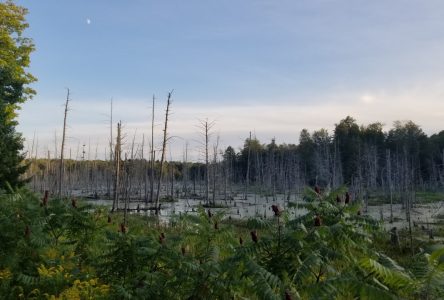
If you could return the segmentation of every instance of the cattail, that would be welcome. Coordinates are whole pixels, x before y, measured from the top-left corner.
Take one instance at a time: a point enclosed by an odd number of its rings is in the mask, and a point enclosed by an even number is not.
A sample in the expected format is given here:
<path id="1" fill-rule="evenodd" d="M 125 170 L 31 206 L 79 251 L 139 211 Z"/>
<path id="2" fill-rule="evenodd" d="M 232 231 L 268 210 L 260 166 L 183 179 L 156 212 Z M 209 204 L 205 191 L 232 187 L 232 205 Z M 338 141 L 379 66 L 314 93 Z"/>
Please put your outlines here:
<path id="1" fill-rule="evenodd" d="M 138 212 L 140 212 L 140 207 L 138 203 L 136 210 Z"/>
<path id="2" fill-rule="evenodd" d="M 73 208 L 77 208 L 77 201 L 74 197 L 71 201 L 72 206 Z"/>
<path id="3" fill-rule="evenodd" d="M 24 233 L 24 237 L 28 239 L 30 236 L 31 231 L 29 226 L 27 225 L 26 225 Z"/>
<path id="4" fill-rule="evenodd" d="M 346 192 L 345 197 L 345 204 L 349 204 L 351 201 L 351 197 L 349 193 L 350 192 Z"/>
<path id="5" fill-rule="evenodd" d="M 242 247 L 244 241 L 243 241 L 242 237 L 239 237 L 239 242 Z"/>
<path id="6" fill-rule="evenodd" d="M 48 202 L 49 192 L 48 190 L 45 190 L 41 205 L 44 207 L 46 207 Z"/>
<path id="7" fill-rule="evenodd" d="M 257 231 L 255 230 L 250 232 L 251 236 L 253 242 L 256 243 L 258 242 L 258 238 Z"/>
<path id="8" fill-rule="evenodd" d="M 219 228 L 217 220 L 214 224 L 214 229 L 216 230 L 220 229 Z"/>
<path id="9" fill-rule="evenodd" d="M 120 226 L 120 232 L 125 233 L 127 232 L 127 229 L 124 223 L 121 223 Z"/>
<path id="10" fill-rule="evenodd" d="M 181 252 L 184 257 L 186 253 L 186 249 L 183 245 L 181 248 Z"/>
<path id="11" fill-rule="evenodd" d="M 319 215 L 316 215 L 314 222 L 314 226 L 317 227 L 321 226 L 322 222 L 322 221 Z"/>
<path id="12" fill-rule="evenodd" d="M 340 199 L 339 195 L 337 195 L 336 200 L 337 203 L 341 203 L 341 197 Z"/>
<path id="13" fill-rule="evenodd" d="M 208 210 L 208 217 L 211 218 L 212 218 L 213 214 L 212 214 L 211 210 Z"/>
<path id="14" fill-rule="evenodd" d="M 280 207 L 276 205 L 272 205 L 271 207 L 273 211 L 275 216 L 280 216 L 282 212 L 280 208 L 278 208 Z"/>
<path id="15" fill-rule="evenodd" d="M 112 219 L 110 215 L 108 215 L 108 217 L 107 222 L 110 223 L 112 222 Z"/>
<path id="16" fill-rule="evenodd" d="M 316 185 L 314 189 L 317 194 L 320 195 L 321 191 L 319 187 L 317 186 Z"/>

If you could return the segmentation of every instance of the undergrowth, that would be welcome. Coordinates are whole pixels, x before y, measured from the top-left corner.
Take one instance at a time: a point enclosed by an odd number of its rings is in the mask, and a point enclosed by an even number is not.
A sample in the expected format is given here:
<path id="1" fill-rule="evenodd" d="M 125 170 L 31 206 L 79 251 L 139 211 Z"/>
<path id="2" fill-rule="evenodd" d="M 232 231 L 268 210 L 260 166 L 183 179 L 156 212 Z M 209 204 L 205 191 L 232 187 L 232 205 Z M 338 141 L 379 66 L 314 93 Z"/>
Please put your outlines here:
<path id="1" fill-rule="evenodd" d="M 444 295 L 444 246 L 437 244 L 418 247 L 414 256 L 400 246 L 391 245 L 389 236 L 374 219 L 360 214 L 360 204 L 343 202 L 345 187 L 327 194 L 321 194 L 307 187 L 304 198 L 307 214 L 297 218 L 276 206 L 272 207 L 275 217 L 267 219 L 230 220 L 222 214 L 199 208 L 198 214 L 175 216 L 166 225 L 155 219 L 140 215 L 130 215 L 127 225 L 123 224 L 121 215 L 108 213 L 107 208 L 90 206 L 74 199 L 40 198 L 26 190 L 0 195 L 0 298 L 5 299 L 399 299 L 442 299 Z"/>

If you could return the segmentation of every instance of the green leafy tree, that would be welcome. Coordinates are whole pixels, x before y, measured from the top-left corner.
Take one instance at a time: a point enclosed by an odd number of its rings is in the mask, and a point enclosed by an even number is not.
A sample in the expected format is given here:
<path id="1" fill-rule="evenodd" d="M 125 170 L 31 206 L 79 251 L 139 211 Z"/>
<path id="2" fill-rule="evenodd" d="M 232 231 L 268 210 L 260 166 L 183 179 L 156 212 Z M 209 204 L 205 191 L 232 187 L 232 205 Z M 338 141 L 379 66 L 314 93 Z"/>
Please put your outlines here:
<path id="1" fill-rule="evenodd" d="M 0 4 L 0 154 L 0 189 L 5 188 L 8 182 L 13 187 L 21 185 L 20 176 L 25 171 L 26 167 L 21 164 L 23 157 L 20 153 L 23 148 L 23 141 L 21 135 L 16 132 L 15 128 L 17 124 L 16 117 L 21 104 L 33 96 L 36 92 L 27 85 L 37 80 L 31 74 L 27 72 L 30 62 L 30 53 L 35 49 L 32 40 L 23 36 L 23 32 L 28 26 L 25 17 L 27 11 L 25 8 L 15 5 L 11 0 Z"/>

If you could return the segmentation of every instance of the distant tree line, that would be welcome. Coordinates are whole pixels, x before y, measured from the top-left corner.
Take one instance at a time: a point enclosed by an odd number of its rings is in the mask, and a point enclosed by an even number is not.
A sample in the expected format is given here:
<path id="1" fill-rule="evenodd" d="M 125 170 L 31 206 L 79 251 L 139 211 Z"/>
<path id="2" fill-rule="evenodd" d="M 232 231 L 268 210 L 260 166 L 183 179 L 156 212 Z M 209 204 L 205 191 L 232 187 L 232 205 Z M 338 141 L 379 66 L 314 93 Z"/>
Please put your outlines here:
<path id="1" fill-rule="evenodd" d="M 298 145 L 290 144 L 276 144 L 274 139 L 268 144 L 263 144 L 255 138 L 246 140 L 242 149 L 236 152 L 233 147 L 228 147 L 223 154 L 223 161 L 220 163 L 228 168 L 233 182 L 240 183 L 247 180 L 252 184 L 257 184 L 285 189 L 285 185 L 300 183 L 307 185 L 314 185 L 336 187 L 343 184 L 363 187 L 367 189 L 376 189 L 402 179 L 410 184 L 427 188 L 443 186 L 444 182 L 444 131 L 428 136 L 423 131 L 420 126 L 411 121 L 402 122 L 396 121 L 392 129 L 387 132 L 383 131 L 383 124 L 378 122 L 367 125 L 358 125 L 354 118 L 348 116 L 335 125 L 334 132 L 330 133 L 324 128 L 310 133 L 306 128 L 301 131 Z M 245 177 L 249 167 L 248 178 Z"/>
<path id="2" fill-rule="evenodd" d="M 382 191 L 386 197 L 395 195 L 404 198 L 414 190 L 436 190 L 444 187 L 444 132 L 427 136 L 418 125 L 411 121 L 395 122 L 393 128 L 385 132 L 381 123 L 373 123 L 366 126 L 359 126 L 353 117 L 347 117 L 336 124 L 332 134 L 323 128 L 310 133 L 306 128 L 301 131 L 298 144 L 277 144 L 274 139 L 269 144 L 264 144 L 254 137 L 247 138 L 242 148 L 236 150 L 231 145 L 222 151 L 213 149 L 212 158 L 210 162 L 168 161 L 161 166 L 159 161 L 152 163 L 142 156 L 137 154 L 125 155 L 121 162 L 122 178 L 120 190 L 129 195 L 152 202 L 153 195 L 150 183 L 151 177 L 162 180 L 162 194 L 173 198 L 196 196 L 204 197 L 207 201 L 218 199 L 229 199 L 235 193 L 266 193 L 270 195 L 301 193 L 303 186 L 318 186 L 323 189 L 333 189 L 343 185 L 349 186 L 356 196 L 364 199 L 369 194 Z M 115 189 L 115 163 L 111 161 L 66 160 L 66 173 L 63 180 L 67 190 L 81 190 L 94 194 L 110 196 Z M 55 192 L 57 186 L 59 159 L 31 159 L 27 162 L 31 165 L 24 177 L 31 178 L 31 184 L 34 190 L 39 191 L 49 190 Z"/>

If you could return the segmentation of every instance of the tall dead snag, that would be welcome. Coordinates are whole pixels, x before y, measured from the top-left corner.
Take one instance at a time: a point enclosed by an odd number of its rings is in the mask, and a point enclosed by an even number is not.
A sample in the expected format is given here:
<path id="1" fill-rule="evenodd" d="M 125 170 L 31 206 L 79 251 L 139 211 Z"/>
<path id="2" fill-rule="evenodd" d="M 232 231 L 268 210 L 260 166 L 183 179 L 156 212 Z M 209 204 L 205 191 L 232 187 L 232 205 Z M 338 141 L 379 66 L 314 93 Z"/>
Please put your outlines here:
<path id="1" fill-rule="evenodd" d="M 66 102 L 65 103 L 64 118 L 63 129 L 62 138 L 61 149 L 60 162 L 59 179 L 58 194 L 60 198 L 62 195 L 63 186 L 64 172 L 64 154 L 65 140 L 66 128 L 67 116 L 69 100 L 70 92 L 69 87 L 67 90 Z"/>
<path id="2" fill-rule="evenodd" d="M 201 133 L 203 136 L 203 140 L 202 144 L 204 148 L 205 164 L 205 203 L 208 207 L 210 205 L 209 198 L 209 190 L 210 186 L 209 173 L 209 145 L 210 137 L 211 133 L 210 132 L 215 123 L 214 121 L 209 122 L 208 119 L 204 119 L 206 120 L 200 120 L 200 127 L 202 131 Z"/>
<path id="3" fill-rule="evenodd" d="M 110 162 L 113 160 L 113 100 L 111 97 L 110 104 L 110 137 L 109 148 L 110 154 L 109 152 L 110 158 L 109 156 Z"/>
<path id="4" fill-rule="evenodd" d="M 248 147 L 247 165 L 247 166 L 245 182 L 245 200 L 249 199 L 248 198 L 248 191 L 250 172 L 250 164 L 251 146 L 251 130 L 249 134 Z"/>
<path id="5" fill-rule="evenodd" d="M 214 207 L 216 204 L 215 200 L 216 196 L 216 183 L 217 175 L 218 157 L 218 150 L 220 138 L 218 134 L 216 141 L 216 144 L 213 145 L 213 173 L 212 171 L 213 175 L 212 181 L 213 179 L 213 184 L 212 203 Z"/>
<path id="6" fill-rule="evenodd" d="M 117 136 L 114 154 L 115 165 L 114 192 L 112 211 L 115 211 L 119 206 L 119 194 L 120 178 L 121 148 L 121 123 L 120 121 L 117 125 Z"/>
<path id="7" fill-rule="evenodd" d="M 189 177 L 188 170 L 188 142 L 186 142 L 184 151 L 183 164 L 183 173 L 182 171 L 183 177 L 183 181 L 182 179 L 184 196 L 186 198 L 188 198 L 188 181 Z"/>
<path id="8" fill-rule="evenodd" d="M 153 202 L 154 198 L 154 167 L 155 161 L 154 140 L 154 119 L 155 113 L 154 115 L 155 101 L 155 97 L 153 94 L 152 103 L 152 108 L 151 129 L 151 145 L 150 153 L 151 151 L 150 160 L 150 202 Z"/>
<path id="9" fill-rule="evenodd" d="M 204 125 L 205 133 L 205 157 L 206 171 L 205 178 L 206 186 L 205 195 L 205 199 L 208 206 L 209 203 L 209 152 L 208 148 L 209 140 L 209 131 L 210 127 L 208 123 L 208 120 L 206 120 Z"/>
<path id="10" fill-rule="evenodd" d="M 390 223 L 393 223 L 394 220 L 393 215 L 393 190 L 392 173 L 391 160 L 391 156 L 390 149 L 387 149 L 386 152 L 386 166 L 387 176 L 386 174 L 387 180 L 390 196 Z"/>
<path id="11" fill-rule="evenodd" d="M 159 206 L 160 192 L 163 167 L 163 165 L 165 157 L 166 146 L 168 138 L 167 133 L 167 127 L 170 110 L 172 91 L 168 93 L 167 104 L 165 116 L 165 120 L 163 132 L 163 139 L 161 157 L 160 164 L 160 168 L 158 180 L 157 185 L 157 192 L 155 204 L 155 212 L 157 216 L 159 213 Z"/>
<path id="12" fill-rule="evenodd" d="M 110 102 L 110 122 L 109 124 L 110 128 L 109 149 L 109 165 L 110 171 L 109 169 L 110 178 L 107 178 L 106 182 L 107 190 L 107 195 L 111 198 L 112 193 L 111 188 L 112 190 L 112 182 L 113 154 L 114 150 L 113 135 L 113 100 L 111 97 Z M 105 150 L 105 158 L 107 157 L 106 152 L 106 147 Z"/>

